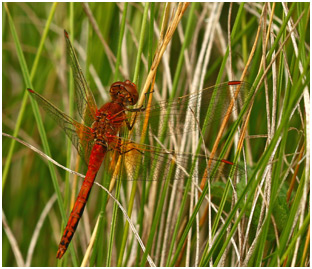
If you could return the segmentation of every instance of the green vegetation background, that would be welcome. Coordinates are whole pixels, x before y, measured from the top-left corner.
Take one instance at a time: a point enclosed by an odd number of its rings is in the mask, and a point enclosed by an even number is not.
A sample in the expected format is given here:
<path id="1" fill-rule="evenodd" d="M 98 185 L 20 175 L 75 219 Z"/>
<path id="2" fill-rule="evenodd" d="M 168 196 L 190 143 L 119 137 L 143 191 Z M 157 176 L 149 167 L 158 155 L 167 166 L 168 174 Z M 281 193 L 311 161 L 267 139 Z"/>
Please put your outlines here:
<path id="1" fill-rule="evenodd" d="M 163 265 L 186 265 L 187 254 L 184 245 L 185 239 L 182 228 L 189 227 L 192 231 L 191 243 L 187 247 L 190 253 L 190 265 L 217 265 L 236 266 L 245 264 L 251 266 L 308 266 L 310 261 L 309 250 L 309 171 L 310 150 L 307 131 L 310 67 L 310 3 L 287 3 L 291 16 L 287 17 L 281 3 L 277 3 L 274 12 L 272 36 L 265 54 L 267 67 L 279 48 L 283 48 L 265 77 L 267 93 L 258 73 L 261 69 L 263 30 L 257 43 L 255 53 L 244 80 L 252 85 L 251 92 L 259 86 L 253 103 L 249 99 L 252 109 L 244 144 L 245 159 L 241 153 L 239 164 L 247 167 L 248 185 L 242 178 L 235 188 L 239 197 L 244 197 L 243 203 L 232 203 L 233 192 L 228 181 L 212 182 L 211 189 L 214 204 L 222 209 L 222 216 L 229 221 L 225 226 L 220 220 L 220 214 L 212 213 L 213 234 L 215 240 L 208 249 L 208 230 L 207 223 L 200 227 L 200 250 L 196 249 L 196 220 L 188 215 L 189 202 L 177 209 L 184 217 L 185 223 L 172 222 L 172 228 L 180 232 L 172 240 L 173 252 L 169 252 Z M 81 4 L 60 3 L 56 6 L 51 3 L 8 3 L 6 9 L 3 3 L 2 24 L 2 132 L 16 136 L 43 151 L 42 144 L 26 88 L 30 86 L 66 113 L 74 113 L 74 118 L 78 119 L 75 106 L 68 84 L 69 77 L 63 28 L 69 32 L 83 69 L 98 105 L 109 101 L 108 92 L 110 84 L 117 80 L 132 79 L 137 62 L 138 44 L 142 39 L 144 60 L 140 59 L 140 67 L 136 83 L 140 91 L 148 72 L 148 64 L 152 58 L 148 53 L 156 49 L 157 35 L 153 35 L 153 43 L 148 43 L 150 30 L 158 31 L 147 23 L 145 31 L 141 33 L 144 16 L 144 3 L 129 3 L 126 16 L 126 28 L 121 64 L 129 77 L 124 77 L 111 66 L 103 45 L 93 28 Z M 62 169 L 54 167 L 54 177 L 46 160 L 30 149 L 19 143 L 12 144 L 12 138 L 2 137 L 3 180 L 2 203 L 3 208 L 2 249 L 2 266 L 28 265 L 33 266 L 80 265 L 99 213 L 103 221 L 91 257 L 90 266 L 144 265 L 146 260 L 131 233 L 123 235 L 125 217 L 119 212 L 111 230 L 111 223 L 114 212 L 112 201 L 103 207 L 104 192 L 100 187 L 94 186 L 82 221 L 72 242 L 75 250 L 68 251 L 61 263 L 54 258 L 64 225 L 55 193 L 55 184 L 59 185 L 68 217 L 73 177 Z M 252 50 L 258 27 L 263 4 L 232 4 L 231 30 L 236 23 L 237 29 L 232 41 L 232 79 L 221 64 L 225 58 L 219 34 L 227 41 L 227 29 L 230 4 L 223 5 L 212 47 L 211 59 L 205 74 L 204 87 L 216 84 L 218 75 L 222 74 L 222 81 L 239 80 Z M 205 4 L 192 3 L 182 18 L 179 31 L 174 34 L 172 42 L 167 50 L 171 77 L 179 82 L 175 98 L 183 95 L 194 75 L 194 65 L 197 61 L 204 37 L 206 24 L 212 16 L 211 11 L 213 3 Z M 89 7 L 103 37 L 113 54 L 118 55 L 121 20 L 123 4 L 109 3 L 89 3 Z M 51 157 L 60 163 L 75 170 L 75 165 L 69 161 L 71 152 L 64 134 L 48 116 L 40 110 L 43 120 Z M 166 219 L 167 199 L 160 217 L 155 210 L 151 220 L 155 225 L 156 232 L 154 238 L 144 235 L 143 241 L 156 265 L 160 264 L 156 245 L 163 240 L 164 232 L 157 223 Z M 168 98 L 166 70 L 161 62 L 156 79 L 157 91 L 164 99 Z M 163 17 L 164 3 L 151 3 L 148 8 L 149 14 L 153 14 L 158 30 Z M 187 26 L 190 22 L 191 31 L 187 37 L 189 58 L 182 63 L 182 71 L 176 76 Z M 232 243 L 225 243 L 230 238 L 241 248 L 245 233 L 250 248 L 245 248 L 239 260 Z M 289 39 L 284 43 L 289 33 L 287 23 L 294 24 L 304 11 L 294 34 L 294 40 Z M 131 217 L 141 233 L 145 224 L 142 218 Z M 127 208 L 130 187 L 123 186 L 126 194 L 121 203 Z M 34 236 L 34 231 L 38 232 L 33 253 L 29 253 L 30 243 Z M 217 134 L 215 129 L 206 145 L 210 150 Z M 228 159 L 237 159 L 233 145 L 229 150 Z M 221 149 L 232 130 L 228 129 L 221 142 Z M 45 209 L 47 210 L 40 229 L 36 228 Z M 30 77 L 23 65 L 19 53 L 24 56 Z M 122 250 L 121 241 L 128 238 L 126 251 Z M 16 241 L 16 246 L 8 239 L 7 230 Z M 261 207 L 266 204 L 265 219 L 261 215 Z M 158 189 L 159 198 L 164 189 L 161 183 Z M 251 203 L 260 195 L 255 207 Z M 268 25 L 272 3 L 267 16 Z M 200 213 L 207 206 L 204 201 Z M 269 131 L 272 121 L 276 125 Z M 232 229 L 233 233 L 227 232 L 226 227 Z M 269 167 L 268 176 L 263 173 Z M 39 43 L 44 36 L 42 48 Z M 142 197 L 145 205 L 149 202 Z M 78 186 L 83 182 L 78 178 Z M 252 214 L 252 222 L 247 223 Z M 96 181 L 103 182 L 100 176 Z"/>

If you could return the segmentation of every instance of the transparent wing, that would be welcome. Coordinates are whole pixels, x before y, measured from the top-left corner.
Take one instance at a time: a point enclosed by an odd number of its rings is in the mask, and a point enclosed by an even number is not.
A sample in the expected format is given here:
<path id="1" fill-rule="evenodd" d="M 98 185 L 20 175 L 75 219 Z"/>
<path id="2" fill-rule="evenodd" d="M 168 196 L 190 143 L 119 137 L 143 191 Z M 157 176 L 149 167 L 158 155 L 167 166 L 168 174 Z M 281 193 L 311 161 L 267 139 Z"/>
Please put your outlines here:
<path id="1" fill-rule="evenodd" d="M 226 116 L 231 113 L 243 104 L 248 97 L 249 91 L 251 85 L 246 82 L 236 81 L 232 81 L 209 87 L 190 95 L 186 95 L 169 102 L 161 102 L 146 108 L 144 112 L 134 112 L 137 113 L 135 126 L 139 126 L 132 135 L 139 136 L 141 130 L 140 125 L 144 120 L 148 110 L 150 110 L 149 121 L 150 135 L 154 135 L 159 136 L 163 128 L 166 128 L 165 136 L 177 135 L 195 130 L 195 126 L 201 129 L 218 122 Z M 228 111 L 228 108 L 232 101 L 235 104 L 232 109 Z M 209 118 L 205 121 L 205 118 L 208 111 Z M 238 90 L 238 97 L 234 95 Z M 199 117 L 199 121 L 195 120 Z"/>
<path id="2" fill-rule="evenodd" d="M 117 157 L 113 155 L 111 162 L 115 162 L 118 160 L 118 156 L 122 156 L 123 169 L 126 171 L 126 180 L 141 180 L 145 181 L 156 180 L 165 180 L 169 172 L 170 165 L 174 165 L 175 169 L 179 168 L 180 171 L 178 177 L 177 175 L 172 179 L 179 180 L 187 179 L 192 169 L 193 161 L 197 160 L 197 166 L 193 175 L 192 178 L 198 177 L 200 181 L 203 179 L 227 178 L 230 174 L 231 170 L 234 169 L 236 175 L 244 175 L 245 173 L 243 168 L 229 161 L 221 159 L 213 159 L 201 154 L 193 155 L 195 154 L 184 152 L 178 152 L 174 150 L 165 150 L 165 149 L 144 144 L 138 144 L 133 141 L 117 137 L 116 140 L 111 146 L 111 151 L 119 154 Z M 110 167 L 114 168 L 115 164 L 111 163 Z M 113 170 L 110 171 L 112 174 Z"/>
<path id="3" fill-rule="evenodd" d="M 75 52 L 69 38 L 68 34 L 64 29 L 65 41 L 66 39 L 67 55 L 68 53 L 70 63 L 73 73 L 75 89 L 75 101 L 77 105 L 79 113 L 84 122 L 87 126 L 91 126 L 91 125 L 95 119 L 97 108 L 95 100 L 93 95 L 87 83 L 80 66 Z"/>
<path id="4" fill-rule="evenodd" d="M 28 89 L 28 91 L 31 95 L 38 103 L 57 123 L 65 132 L 77 150 L 79 154 L 86 163 L 88 163 L 91 151 L 93 144 L 94 136 L 91 129 L 76 121 L 61 111 L 52 104 L 42 96 L 31 89 Z"/>

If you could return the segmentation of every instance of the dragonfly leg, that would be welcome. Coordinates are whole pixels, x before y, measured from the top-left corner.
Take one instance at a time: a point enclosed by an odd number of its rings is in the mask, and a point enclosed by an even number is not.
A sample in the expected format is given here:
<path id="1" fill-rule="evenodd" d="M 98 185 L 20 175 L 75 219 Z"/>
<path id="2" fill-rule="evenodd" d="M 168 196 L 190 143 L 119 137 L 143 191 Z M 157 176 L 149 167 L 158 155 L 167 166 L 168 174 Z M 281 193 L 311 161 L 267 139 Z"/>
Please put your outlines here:
<path id="1" fill-rule="evenodd" d="M 129 149 L 125 151 L 121 152 L 121 154 L 125 154 L 131 151 L 135 150 L 143 155 L 144 153 L 140 150 L 136 148 L 133 148 Z"/>
<path id="2" fill-rule="evenodd" d="M 126 117 L 125 122 L 127 126 L 128 130 L 132 130 L 133 127 L 135 123 L 137 115 L 137 113 L 136 113 L 134 118 L 131 124 L 130 123 L 128 119 Z"/>
<path id="3" fill-rule="evenodd" d="M 146 110 L 146 107 L 143 107 L 143 105 L 138 108 L 125 108 L 126 111 L 133 112 L 141 112 Z"/>
<path id="4" fill-rule="evenodd" d="M 133 144 L 131 143 L 124 143 L 123 145 L 122 140 L 119 136 L 117 139 L 118 140 L 117 145 L 113 148 L 115 149 L 109 149 L 108 151 L 112 150 L 117 151 L 120 155 L 125 154 L 131 151 L 135 150 L 143 155 L 145 153 L 143 152 L 137 148 L 134 147 L 127 149 L 128 145 L 126 144 Z M 126 150 L 124 150 L 121 148 L 126 148 Z"/>
<path id="5" fill-rule="evenodd" d="M 141 112 L 145 111 L 148 105 L 147 102 L 148 102 L 148 98 L 146 97 L 145 98 L 145 108 L 142 104 L 139 108 L 135 108 L 129 109 L 131 108 L 126 108 L 126 111 L 133 112 Z M 146 96 L 152 93 L 155 91 L 153 90 L 151 91 L 150 91 L 144 94 L 146 95 Z"/>
<path id="6" fill-rule="evenodd" d="M 148 105 L 148 103 L 147 105 L 148 99 L 149 98 L 145 97 L 145 108 L 142 104 L 139 108 L 135 108 L 129 109 L 131 108 L 125 108 L 126 111 L 131 112 L 136 112 L 136 114 L 134 118 L 134 119 L 130 125 L 130 122 L 126 119 L 125 121 L 129 130 L 131 130 L 133 127 L 134 126 L 137 114 L 137 112 L 141 112 L 145 111 Z M 150 91 L 144 94 L 146 95 L 146 96 L 154 92 L 154 90 L 153 90 L 151 91 Z"/>

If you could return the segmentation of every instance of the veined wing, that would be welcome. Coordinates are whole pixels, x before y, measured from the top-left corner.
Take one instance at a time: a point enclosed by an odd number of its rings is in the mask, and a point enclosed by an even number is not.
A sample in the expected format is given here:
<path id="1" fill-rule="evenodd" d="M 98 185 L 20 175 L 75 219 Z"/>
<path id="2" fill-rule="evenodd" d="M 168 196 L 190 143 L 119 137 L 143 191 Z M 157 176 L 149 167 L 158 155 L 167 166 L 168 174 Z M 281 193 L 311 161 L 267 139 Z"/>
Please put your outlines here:
<path id="1" fill-rule="evenodd" d="M 31 95 L 31 96 L 35 98 L 38 103 L 57 123 L 65 132 L 67 136 L 68 136 L 80 155 L 86 163 L 88 163 L 93 144 L 93 140 L 94 136 L 92 132 L 91 128 L 79 123 L 61 111 L 38 93 L 31 89 L 28 89 L 28 91 Z"/>
<path id="2" fill-rule="evenodd" d="M 234 111 L 243 104 L 248 97 L 251 85 L 249 83 L 240 81 L 230 81 L 206 88 L 192 94 L 182 96 L 172 101 L 168 101 L 160 102 L 147 108 L 142 112 L 137 112 L 136 122 L 134 126 L 140 126 L 140 122 L 143 122 L 148 110 L 150 110 L 149 121 L 150 135 L 154 135 L 159 136 L 162 128 L 167 128 L 165 136 L 182 134 L 186 132 L 191 132 L 195 130 L 195 127 L 202 129 L 214 123 L 218 123 L 223 118 Z M 140 128 L 137 128 L 133 135 L 140 136 Z M 228 112 L 228 108 L 232 101 L 236 105 Z M 210 110 L 208 121 L 204 121 L 208 110 Z M 234 95 L 237 90 L 239 92 L 238 97 Z M 168 117 L 168 121 L 164 120 Z M 198 117 L 200 121 L 196 121 Z"/>
<path id="3" fill-rule="evenodd" d="M 118 156 L 122 157 L 123 166 L 126 172 L 126 180 L 165 180 L 168 173 L 170 165 L 173 163 L 175 167 L 180 169 L 180 176 L 173 179 L 181 180 L 186 179 L 191 171 L 192 165 L 194 160 L 197 160 L 197 166 L 196 171 L 192 176 L 193 179 L 196 175 L 200 180 L 203 178 L 210 179 L 214 179 L 218 177 L 222 177 L 226 178 L 230 175 L 231 169 L 235 170 L 236 175 L 244 175 L 245 173 L 243 168 L 229 161 L 222 159 L 209 158 L 209 157 L 202 154 L 195 155 L 191 153 L 184 152 L 180 152 L 173 150 L 167 150 L 160 147 L 135 143 L 134 141 L 116 137 L 116 142 L 111 149 L 114 152 L 118 152 Z M 143 179 L 142 175 L 147 175 Z M 113 159 L 117 160 L 118 158 Z"/>
<path id="4" fill-rule="evenodd" d="M 80 66 L 74 49 L 71 43 L 67 32 L 64 29 L 64 34 L 66 42 L 67 51 L 69 58 L 70 63 L 73 73 L 75 88 L 75 101 L 77 105 L 79 114 L 84 121 L 87 126 L 90 126 L 94 122 L 97 109 L 96 103 L 93 95 L 87 83 Z"/>

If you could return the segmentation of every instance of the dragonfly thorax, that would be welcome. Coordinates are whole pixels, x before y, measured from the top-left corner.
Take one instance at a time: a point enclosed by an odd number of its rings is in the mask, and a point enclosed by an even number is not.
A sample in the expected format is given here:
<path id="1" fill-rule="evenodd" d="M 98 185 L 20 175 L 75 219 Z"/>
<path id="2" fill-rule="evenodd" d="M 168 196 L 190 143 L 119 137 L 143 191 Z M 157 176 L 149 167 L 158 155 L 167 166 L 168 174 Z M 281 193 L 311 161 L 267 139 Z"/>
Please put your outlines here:
<path id="1" fill-rule="evenodd" d="M 98 111 L 96 115 L 96 119 L 93 123 L 91 127 L 93 132 L 95 141 L 101 144 L 105 144 L 106 146 L 110 144 L 115 141 L 121 127 L 124 123 L 126 118 L 124 107 L 119 104 L 114 102 L 105 103 Z"/>

